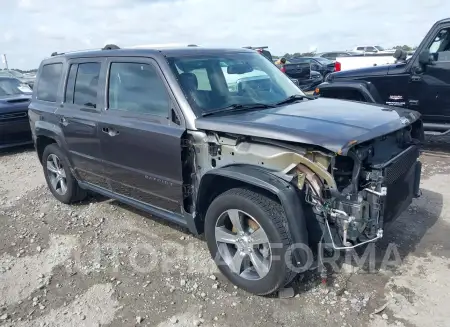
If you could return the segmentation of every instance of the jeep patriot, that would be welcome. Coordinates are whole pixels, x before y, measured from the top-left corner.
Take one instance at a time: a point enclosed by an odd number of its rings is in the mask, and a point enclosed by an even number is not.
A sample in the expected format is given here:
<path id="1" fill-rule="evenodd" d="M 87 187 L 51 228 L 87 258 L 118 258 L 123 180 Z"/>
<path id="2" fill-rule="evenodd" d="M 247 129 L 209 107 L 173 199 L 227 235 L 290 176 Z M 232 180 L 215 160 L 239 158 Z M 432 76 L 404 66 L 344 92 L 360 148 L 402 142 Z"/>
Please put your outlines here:
<path id="1" fill-rule="evenodd" d="M 185 227 L 195 234 L 204 233 L 210 253 L 221 271 L 232 283 L 249 292 L 260 295 L 269 294 L 288 284 L 308 261 L 311 249 L 320 244 L 327 244 L 331 250 L 352 249 L 383 237 L 383 228 L 407 208 L 413 198 L 419 196 L 421 165 L 418 159 L 423 130 L 420 114 L 410 110 L 331 99 L 316 99 L 308 97 L 279 69 L 256 51 L 248 49 L 212 49 L 197 47 L 170 49 L 123 49 L 110 45 L 100 50 L 54 54 L 40 64 L 29 110 L 33 141 L 50 190 L 59 201 L 67 204 L 84 199 L 88 191 L 102 194 Z"/>

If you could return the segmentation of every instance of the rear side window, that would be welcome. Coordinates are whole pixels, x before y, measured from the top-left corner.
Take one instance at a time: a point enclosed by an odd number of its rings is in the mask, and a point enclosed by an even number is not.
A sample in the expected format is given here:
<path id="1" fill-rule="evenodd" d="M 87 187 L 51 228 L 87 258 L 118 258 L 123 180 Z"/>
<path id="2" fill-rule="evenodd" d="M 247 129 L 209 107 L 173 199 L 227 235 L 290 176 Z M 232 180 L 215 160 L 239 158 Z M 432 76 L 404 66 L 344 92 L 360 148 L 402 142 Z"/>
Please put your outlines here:
<path id="1" fill-rule="evenodd" d="M 154 115 L 167 118 L 170 104 L 170 99 L 163 81 L 154 67 L 150 64 L 138 63 L 129 63 L 122 62 L 118 63 L 112 63 L 110 68 L 108 92 L 109 110 L 121 110 L 136 113 Z"/>
<path id="2" fill-rule="evenodd" d="M 97 94 L 98 88 L 99 78 L 101 67 L 101 63 L 79 63 L 78 66 L 75 82 L 73 97 L 73 103 L 79 105 L 93 108 L 97 108 Z M 70 81 L 70 74 L 69 76 L 69 83 Z M 71 71 L 72 74 L 72 68 Z"/>
<path id="3" fill-rule="evenodd" d="M 37 99 L 50 102 L 56 102 L 59 83 L 60 83 L 62 72 L 62 63 L 56 63 L 52 64 L 43 65 L 40 75 L 37 87 Z"/>
<path id="4" fill-rule="evenodd" d="M 360 51 L 364 51 L 365 48 L 363 47 L 357 47 L 357 50 Z"/>

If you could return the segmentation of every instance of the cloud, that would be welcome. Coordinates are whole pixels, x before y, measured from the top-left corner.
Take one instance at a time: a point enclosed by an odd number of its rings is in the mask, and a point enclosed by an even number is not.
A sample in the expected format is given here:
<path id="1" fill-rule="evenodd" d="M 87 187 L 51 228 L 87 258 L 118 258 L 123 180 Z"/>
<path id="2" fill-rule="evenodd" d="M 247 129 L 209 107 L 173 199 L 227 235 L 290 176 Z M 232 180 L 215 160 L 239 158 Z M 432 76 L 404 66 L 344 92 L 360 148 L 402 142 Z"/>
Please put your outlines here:
<path id="1" fill-rule="evenodd" d="M 6 53 L 11 67 L 24 68 L 35 68 L 44 57 L 48 57 L 53 52 L 102 47 L 105 43 L 115 43 L 121 46 L 144 44 L 181 43 L 208 46 L 238 47 L 252 45 L 268 45 L 274 54 L 283 54 L 287 52 L 304 52 L 315 46 L 320 51 L 345 50 L 362 43 L 379 44 L 386 47 L 401 44 L 417 45 L 434 22 L 450 11 L 450 2 L 443 0 L 399 0 L 395 1 L 379 0 L 193 0 L 82 0 L 75 1 L 63 0 L 10 0 L 1 6 L 0 18 L 4 29 L 0 35 L 0 51 Z"/>

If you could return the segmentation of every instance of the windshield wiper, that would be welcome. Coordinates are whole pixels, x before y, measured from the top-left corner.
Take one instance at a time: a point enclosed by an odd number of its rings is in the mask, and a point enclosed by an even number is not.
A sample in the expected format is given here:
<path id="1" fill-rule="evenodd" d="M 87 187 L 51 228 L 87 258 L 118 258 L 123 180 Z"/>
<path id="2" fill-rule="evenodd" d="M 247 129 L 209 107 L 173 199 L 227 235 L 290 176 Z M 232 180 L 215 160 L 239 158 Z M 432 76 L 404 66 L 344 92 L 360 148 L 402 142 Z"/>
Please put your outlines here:
<path id="1" fill-rule="evenodd" d="M 246 110 L 259 109 L 273 108 L 277 107 L 275 105 L 259 103 L 252 103 L 248 104 L 233 104 L 229 106 L 223 108 L 217 109 L 211 111 L 205 112 L 202 115 L 203 117 L 216 114 L 218 113 L 233 112 Z"/>
<path id="2" fill-rule="evenodd" d="M 284 100 L 277 103 L 276 105 L 282 105 L 292 103 L 305 99 L 305 98 L 311 100 L 315 100 L 313 99 L 315 98 L 304 95 L 302 95 L 296 94 L 289 97 Z"/>

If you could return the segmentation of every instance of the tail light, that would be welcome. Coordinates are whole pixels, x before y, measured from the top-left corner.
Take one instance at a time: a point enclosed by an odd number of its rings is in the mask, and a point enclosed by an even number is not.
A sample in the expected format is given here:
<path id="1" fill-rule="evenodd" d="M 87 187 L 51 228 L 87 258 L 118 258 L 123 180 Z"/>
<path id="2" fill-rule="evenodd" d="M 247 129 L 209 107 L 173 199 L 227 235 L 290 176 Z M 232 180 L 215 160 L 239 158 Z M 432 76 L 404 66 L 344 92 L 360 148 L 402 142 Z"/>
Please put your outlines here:
<path id="1" fill-rule="evenodd" d="M 286 69 L 284 65 L 283 66 L 282 65 L 280 69 L 284 74 L 286 71 Z"/>
<path id="2" fill-rule="evenodd" d="M 262 54 L 262 50 L 261 49 L 257 49 L 257 52 L 260 54 Z"/>
<path id="3" fill-rule="evenodd" d="M 341 63 L 337 61 L 336 60 L 335 65 L 334 71 L 337 72 L 341 71 Z"/>

